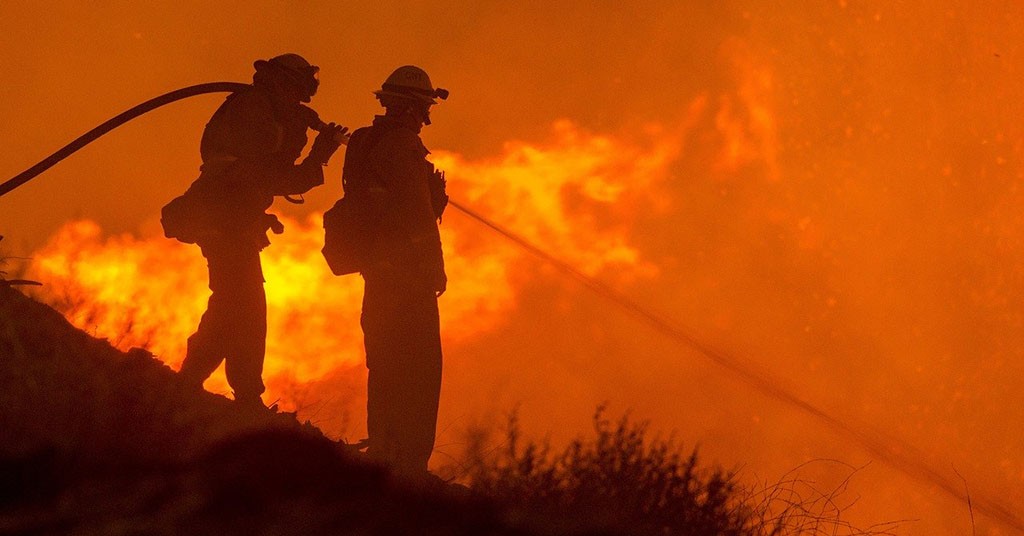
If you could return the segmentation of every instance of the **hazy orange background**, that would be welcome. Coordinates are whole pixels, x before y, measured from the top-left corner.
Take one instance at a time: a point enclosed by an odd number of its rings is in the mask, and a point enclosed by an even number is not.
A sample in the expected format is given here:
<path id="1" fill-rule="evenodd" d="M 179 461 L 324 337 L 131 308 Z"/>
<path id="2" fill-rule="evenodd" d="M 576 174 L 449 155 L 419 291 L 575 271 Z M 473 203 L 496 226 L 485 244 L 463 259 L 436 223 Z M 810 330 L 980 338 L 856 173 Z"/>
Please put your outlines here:
<path id="1" fill-rule="evenodd" d="M 89 128 L 135 103 L 180 86 L 216 80 L 250 80 L 252 61 L 287 51 L 300 52 L 322 67 L 322 87 L 312 104 L 326 118 L 358 127 L 378 111 L 370 93 L 396 65 L 418 64 L 452 94 L 423 136 L 436 161 L 451 171 L 452 193 L 716 344 L 769 372 L 808 400 L 891 433 L 920 449 L 936 469 L 964 474 L 972 493 L 996 497 L 1024 512 L 1024 234 L 1024 133 L 1021 121 L 1024 9 L 1013 2 L 806 2 L 693 5 L 647 2 L 620 7 L 590 2 L 463 2 L 403 3 L 253 2 L 222 9 L 197 2 L 103 3 L 96 7 L 4 1 L 0 6 L 0 55 L 5 74 L 0 93 L 0 178 L 16 174 Z M 773 479 L 809 458 L 834 458 L 859 466 L 872 460 L 861 448 L 734 380 L 694 352 L 678 347 L 455 213 L 444 218 L 450 257 L 466 259 L 445 298 L 446 369 L 438 449 L 457 452 L 458 430 L 519 405 L 522 423 L 533 433 L 561 440 L 587 429 L 589 414 L 601 400 L 653 423 L 749 478 Z M 80 245 L 86 263 L 117 251 L 136 252 L 147 270 L 176 273 L 196 286 L 182 293 L 201 307 L 205 282 L 198 253 L 158 237 L 158 209 L 195 179 L 202 127 L 222 98 L 212 95 L 173 105 L 126 125 L 0 201 L 4 253 L 49 258 Z M 849 517 L 860 524 L 907 517 L 899 534 L 965 534 L 972 529 L 967 507 L 876 462 L 854 476 Z M 356 281 L 283 269 L 315 262 L 316 215 L 339 196 L 338 164 L 303 208 L 276 207 L 295 221 L 264 257 L 277 278 L 316 281 L 308 296 L 332 290 L 349 308 L 301 333 L 332 333 L 358 347 Z M 322 388 L 296 386 L 288 403 L 333 407 L 325 392 L 359 403 L 358 354 L 338 360 L 336 375 L 320 372 Z M 341 435 L 359 434 L 359 425 L 323 409 L 305 415 Z M 806 474 L 827 484 L 845 475 L 845 469 L 819 463 Z M 78 288 L 39 266 L 29 266 L 55 291 Z M 44 248 L 65 224 L 78 218 L 94 221 L 102 228 L 72 227 Z M 979 534 L 1010 534 L 979 516 Z M 302 294 L 282 302 L 293 310 Z"/>

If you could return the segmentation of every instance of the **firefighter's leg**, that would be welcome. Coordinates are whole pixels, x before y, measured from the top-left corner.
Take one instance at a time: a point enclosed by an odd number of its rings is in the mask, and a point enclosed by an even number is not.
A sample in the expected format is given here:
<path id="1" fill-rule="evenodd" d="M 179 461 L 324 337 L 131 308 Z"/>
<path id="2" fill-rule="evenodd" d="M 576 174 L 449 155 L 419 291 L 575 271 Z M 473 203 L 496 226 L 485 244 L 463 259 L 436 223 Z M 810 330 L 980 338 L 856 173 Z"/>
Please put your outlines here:
<path id="1" fill-rule="evenodd" d="M 223 323 L 222 318 L 224 314 L 230 314 L 230 311 L 221 311 L 215 304 L 219 301 L 216 296 L 211 295 L 207 310 L 203 315 L 196 332 L 187 339 L 187 352 L 179 373 L 183 380 L 197 389 L 201 389 L 204 382 L 218 367 L 224 355 L 224 349 L 220 347 L 218 334 L 224 331 L 216 326 Z"/>
<path id="2" fill-rule="evenodd" d="M 216 369 L 225 356 L 226 350 L 224 345 L 225 335 L 230 332 L 233 310 L 229 290 L 223 283 L 230 275 L 230 267 L 219 258 L 218 251 L 204 248 L 203 253 L 208 259 L 211 295 L 208 301 L 207 309 L 202 316 L 197 331 L 187 340 L 187 353 L 180 370 L 181 377 L 188 383 L 193 385 L 198 389 L 202 389 L 202 384 Z"/>
<path id="3" fill-rule="evenodd" d="M 394 469 L 410 474 L 426 472 L 434 444 L 441 379 L 440 352 L 434 352 L 428 357 L 422 347 L 403 355 L 403 362 L 395 367 L 377 367 L 369 369 L 368 398 L 368 411 L 375 414 L 368 421 L 368 428 L 372 428 L 370 434 L 372 454 L 390 464 Z"/>
<path id="4" fill-rule="evenodd" d="M 222 260 L 232 276 L 217 283 L 230 303 L 232 313 L 229 321 L 229 329 L 222 334 L 226 352 L 224 357 L 226 377 L 237 401 L 254 405 L 261 403 L 260 396 L 264 391 L 262 376 L 267 328 L 266 319 L 267 311 L 263 277 L 258 249 L 247 247 L 235 247 L 228 250 Z"/>
<path id="5" fill-rule="evenodd" d="M 367 403 L 367 423 L 368 441 L 367 454 L 377 460 L 393 466 L 397 464 L 399 457 L 399 437 L 397 428 L 400 424 L 400 417 L 397 412 L 398 407 L 393 400 L 400 388 L 395 381 L 394 369 L 382 364 L 379 359 L 374 365 L 368 368 Z"/>
<path id="6" fill-rule="evenodd" d="M 260 396 L 265 390 L 262 378 L 267 328 L 266 319 L 266 301 L 263 283 L 250 283 L 245 289 L 239 289 L 236 302 L 235 328 L 232 335 L 231 350 L 226 356 L 225 369 L 228 382 L 234 392 L 235 401 L 251 405 L 262 404 Z"/>
<path id="7" fill-rule="evenodd" d="M 441 377 L 441 359 L 436 300 L 430 289 L 420 289 L 406 281 L 388 281 L 382 284 L 368 280 L 364 298 L 363 323 L 369 373 L 368 385 L 367 424 L 370 441 L 369 453 L 399 470 L 412 473 L 424 472 L 433 447 Z"/>
<path id="8" fill-rule="evenodd" d="M 394 307 L 392 294 L 393 290 L 389 289 L 387 282 L 367 276 L 365 287 L 361 319 L 368 372 L 367 401 L 367 410 L 368 454 L 378 460 L 388 463 L 394 460 L 394 404 L 389 402 L 389 398 L 395 396 L 397 386 L 394 385 L 394 359 L 395 347 L 402 343 L 395 341 L 389 329 L 388 319 Z"/>
<path id="9" fill-rule="evenodd" d="M 437 301 L 432 290 L 426 288 L 424 292 L 417 292 L 408 304 L 409 322 L 407 326 L 408 340 L 413 341 L 401 372 L 403 376 L 403 391 L 406 395 L 401 413 L 406 421 L 401 428 L 401 437 L 403 465 L 410 471 L 425 471 L 434 446 L 442 373 L 442 357 L 440 341 Z"/>

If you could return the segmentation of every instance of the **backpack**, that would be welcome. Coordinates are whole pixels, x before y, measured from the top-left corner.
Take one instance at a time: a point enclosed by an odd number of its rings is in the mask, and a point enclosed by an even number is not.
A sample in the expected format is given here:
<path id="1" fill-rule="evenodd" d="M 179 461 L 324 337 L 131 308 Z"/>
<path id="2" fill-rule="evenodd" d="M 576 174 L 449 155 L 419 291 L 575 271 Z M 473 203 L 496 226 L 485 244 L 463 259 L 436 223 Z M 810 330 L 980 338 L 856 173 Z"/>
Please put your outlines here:
<path id="1" fill-rule="evenodd" d="M 166 237 L 188 244 L 196 244 L 200 238 L 216 231 L 215 217 L 211 215 L 210 194 L 211 186 L 210 179 L 201 171 L 200 177 L 194 181 L 185 193 L 173 199 L 161 209 L 161 223 Z M 213 133 L 215 128 L 223 131 L 224 125 L 217 120 L 224 115 L 229 105 L 241 94 L 236 92 L 229 95 L 217 110 L 204 128 L 200 151 L 202 155 L 211 150 L 208 146 L 217 135 Z M 218 175 L 222 175 L 232 170 L 236 166 L 233 164 L 218 171 Z"/>
<path id="2" fill-rule="evenodd" d="M 379 127 L 364 127 L 353 133 L 347 147 L 343 176 L 344 196 L 322 215 L 325 234 L 324 246 L 321 251 L 332 273 L 339 276 L 363 271 L 369 264 L 374 235 L 376 208 L 371 200 L 369 190 L 374 180 L 369 176 L 369 155 L 383 136 L 384 129 Z"/>
<path id="3" fill-rule="evenodd" d="M 334 275 L 343 275 L 360 272 L 366 266 L 368 246 L 364 226 L 360 224 L 361 220 L 358 207 L 353 201 L 351 196 L 345 196 L 337 201 L 333 207 L 325 212 L 323 216 L 323 225 L 325 232 L 324 246 L 321 251 L 329 267 Z"/>

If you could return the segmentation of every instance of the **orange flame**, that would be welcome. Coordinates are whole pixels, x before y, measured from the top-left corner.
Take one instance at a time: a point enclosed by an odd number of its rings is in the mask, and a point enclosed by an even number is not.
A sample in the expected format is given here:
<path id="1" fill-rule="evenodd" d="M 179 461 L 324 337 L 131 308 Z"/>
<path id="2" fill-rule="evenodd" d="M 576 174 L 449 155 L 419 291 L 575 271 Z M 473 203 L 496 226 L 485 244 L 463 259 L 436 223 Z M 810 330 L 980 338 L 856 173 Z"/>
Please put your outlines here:
<path id="1" fill-rule="evenodd" d="M 655 189 L 669 177 L 668 167 L 679 153 L 681 128 L 674 133 L 650 126 L 643 144 L 588 133 L 566 120 L 555 123 L 551 142 L 544 147 L 522 142 L 508 142 L 502 156 L 473 162 L 449 151 L 434 154 L 434 162 L 447 171 L 450 193 L 591 274 L 610 268 L 627 277 L 650 277 L 657 272 L 628 241 L 633 214 L 655 204 Z M 196 248 L 158 237 L 104 236 L 98 225 L 87 220 L 67 224 L 36 257 L 34 276 L 45 283 L 42 298 L 58 306 L 74 325 L 110 340 L 120 348 L 144 347 L 177 369 L 184 357 L 186 340 L 198 323 L 208 294 L 204 261 Z M 361 281 L 357 276 L 333 277 L 319 253 L 322 243 L 322 216 L 316 213 L 304 221 L 284 220 L 286 231 L 262 254 L 268 304 L 268 339 L 264 375 L 268 388 L 265 401 L 279 400 L 283 409 L 303 411 L 305 403 L 328 396 L 325 392 L 300 393 L 304 387 L 342 377 L 356 395 L 361 377 L 362 349 L 359 325 Z M 444 344 L 457 344 L 494 328 L 516 305 L 517 289 L 522 283 L 521 252 L 512 245 L 486 237 L 476 223 L 449 213 L 441 226 L 450 287 L 441 304 Z M 229 391 L 220 371 L 206 385 L 215 392 Z M 690 109 L 691 121 L 701 111 L 703 100 Z M 362 401 L 348 401 L 351 412 Z"/>

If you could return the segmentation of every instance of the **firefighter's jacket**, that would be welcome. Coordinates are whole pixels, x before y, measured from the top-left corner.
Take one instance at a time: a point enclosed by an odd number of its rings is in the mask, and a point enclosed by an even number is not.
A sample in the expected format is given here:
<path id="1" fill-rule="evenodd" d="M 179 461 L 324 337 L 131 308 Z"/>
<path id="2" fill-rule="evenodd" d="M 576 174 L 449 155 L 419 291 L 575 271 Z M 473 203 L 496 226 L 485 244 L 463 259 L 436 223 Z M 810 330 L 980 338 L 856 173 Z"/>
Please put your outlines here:
<path id="1" fill-rule="evenodd" d="M 363 275 L 371 276 L 397 271 L 404 275 L 434 281 L 444 277 L 444 266 L 436 214 L 432 204 L 430 183 L 435 167 L 425 158 L 429 154 L 417 132 L 389 117 L 377 115 L 372 126 L 359 129 L 353 133 L 346 150 L 344 173 L 345 196 L 351 195 L 356 202 L 367 206 L 369 237 L 368 263 Z"/>
<path id="2" fill-rule="evenodd" d="M 202 215 L 204 234 L 230 240 L 252 240 L 261 248 L 268 244 L 266 232 L 270 221 L 277 221 L 264 212 L 272 205 L 274 196 L 300 194 L 323 182 L 323 172 L 320 164 L 312 161 L 294 164 L 307 142 L 307 129 L 309 125 L 309 110 L 298 104 L 287 104 L 276 101 L 270 91 L 254 85 L 250 90 L 230 95 L 207 124 L 201 142 L 202 167 L 200 176 L 185 195 L 194 197 Z"/>

